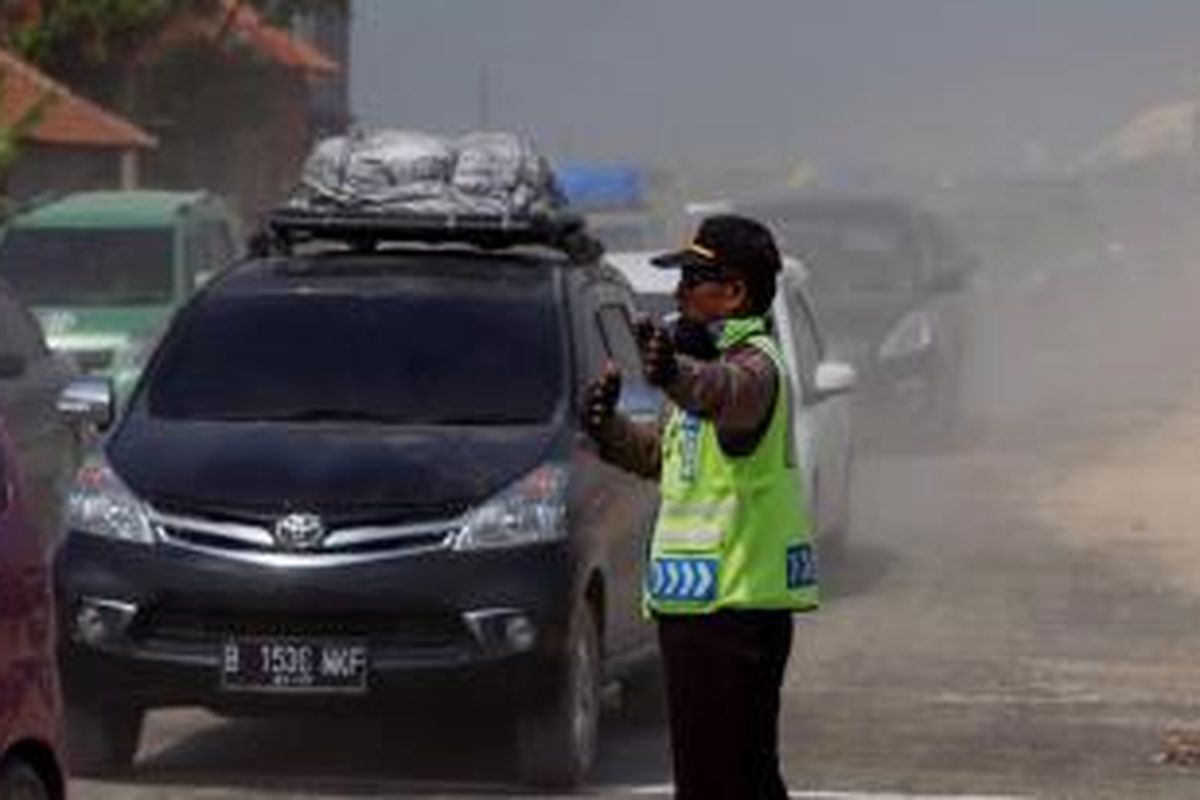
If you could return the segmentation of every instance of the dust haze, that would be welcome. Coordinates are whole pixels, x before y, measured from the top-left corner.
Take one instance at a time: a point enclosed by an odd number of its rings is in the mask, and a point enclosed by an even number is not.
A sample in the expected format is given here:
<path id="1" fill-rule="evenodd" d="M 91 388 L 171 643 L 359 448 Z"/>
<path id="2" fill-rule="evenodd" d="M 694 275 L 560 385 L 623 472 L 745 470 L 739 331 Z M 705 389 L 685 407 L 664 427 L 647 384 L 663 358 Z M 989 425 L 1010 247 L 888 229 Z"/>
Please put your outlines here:
<path id="1" fill-rule="evenodd" d="M 756 196 L 793 190 L 888 194 L 942 215 L 979 259 L 962 303 L 973 319 L 964 415 L 971 437 L 1072 428 L 1075 405 L 1097 405 L 1143 385 L 1137 369 L 1162 362 L 1179 339 L 1170 329 L 1174 292 L 1164 276 L 1186 277 L 1193 251 L 1191 221 L 1198 208 L 1191 104 L 1200 86 L 1200 6 L 1180 0 L 1074 0 L 999 2 L 992 0 L 848 0 L 839 3 L 690 0 L 593 4 L 539 0 L 398 4 L 365 0 L 356 5 L 352 95 L 360 124 L 458 129 L 491 126 L 529 131 L 557 161 L 635 164 L 658 176 L 665 187 L 655 200 L 673 219 L 661 229 L 678 239 L 691 221 L 682 211 L 691 202 Z"/>
<path id="2" fill-rule="evenodd" d="M 676 247 L 708 209 L 741 210 L 768 220 L 788 253 L 807 263 L 828 360 L 854 365 L 854 462 L 848 544 L 830 560 L 826 609 L 803 623 L 785 694 L 781 746 L 793 790 L 846 791 L 1056 797 L 1194 797 L 1195 771 L 1161 772 L 1151 758 L 1172 725 L 1195 731 L 1199 544 L 1194 536 L 1200 444 L 1200 262 L 1200 1 L 1172 0 L 354 0 L 350 77 L 355 124 L 449 133 L 503 128 L 529 133 L 559 168 L 614 166 L 639 176 L 644 193 L 623 209 L 588 212 L 611 253 Z M 320 797 L 513 795 L 507 737 L 497 726 L 415 716 L 372 728 L 223 720 L 198 712 L 172 710 L 153 718 L 143 743 L 139 797 L 200 796 L 231 783 L 245 797 L 285 791 Z M 670 772 L 665 725 L 620 717 L 621 699 L 605 695 L 605 739 L 588 793 L 608 797 L 663 796 Z M 76 798 L 130 797 L 119 784 L 84 783 Z M 906 271 L 889 297 L 874 269 Z"/>

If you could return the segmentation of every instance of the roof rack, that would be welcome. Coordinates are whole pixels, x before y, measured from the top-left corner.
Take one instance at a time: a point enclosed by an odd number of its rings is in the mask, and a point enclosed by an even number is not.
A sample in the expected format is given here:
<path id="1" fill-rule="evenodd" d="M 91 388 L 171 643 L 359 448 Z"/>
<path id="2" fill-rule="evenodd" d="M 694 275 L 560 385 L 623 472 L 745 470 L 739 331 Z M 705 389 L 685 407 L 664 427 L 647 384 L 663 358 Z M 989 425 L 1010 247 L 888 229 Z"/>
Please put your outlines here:
<path id="1" fill-rule="evenodd" d="M 295 245 L 315 241 L 342 242 L 367 252 L 386 242 L 461 243 L 485 249 L 498 249 L 522 245 L 534 245 L 547 247 L 563 252 L 574 262 L 585 262 L 597 259 L 604 250 L 599 242 L 588 235 L 583 217 L 569 212 L 538 213 L 520 216 L 502 215 L 328 210 L 315 210 L 281 207 L 268 213 L 264 219 L 265 253 L 290 254 Z"/>

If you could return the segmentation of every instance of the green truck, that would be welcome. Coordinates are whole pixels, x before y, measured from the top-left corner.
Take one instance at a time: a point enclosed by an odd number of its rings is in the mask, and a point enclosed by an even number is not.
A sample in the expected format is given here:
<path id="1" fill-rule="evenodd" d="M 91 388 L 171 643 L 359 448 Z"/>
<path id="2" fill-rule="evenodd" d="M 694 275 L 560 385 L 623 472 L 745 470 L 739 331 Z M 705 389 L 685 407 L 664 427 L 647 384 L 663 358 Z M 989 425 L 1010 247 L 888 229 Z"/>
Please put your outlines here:
<path id="1" fill-rule="evenodd" d="M 237 258 L 237 226 L 226 204 L 210 193 L 136 190 L 73 193 L 11 218 L 0 236 L 0 274 L 40 319 L 50 347 L 73 356 L 82 370 L 110 376 L 123 397 L 135 381 L 145 353 L 176 308 L 204 281 Z"/>

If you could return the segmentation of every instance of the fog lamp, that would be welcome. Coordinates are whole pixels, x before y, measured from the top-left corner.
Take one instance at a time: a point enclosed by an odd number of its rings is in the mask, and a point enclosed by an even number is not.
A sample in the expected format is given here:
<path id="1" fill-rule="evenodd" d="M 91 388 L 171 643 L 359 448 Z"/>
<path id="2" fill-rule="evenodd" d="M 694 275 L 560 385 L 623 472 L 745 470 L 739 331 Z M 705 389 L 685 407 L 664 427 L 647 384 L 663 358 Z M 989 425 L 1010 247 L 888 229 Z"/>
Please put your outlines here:
<path id="1" fill-rule="evenodd" d="M 486 609 L 467 612 L 464 616 L 467 625 L 481 649 L 485 652 L 494 655 L 525 652 L 532 649 L 537 639 L 536 627 L 526 614 L 516 609 L 498 608 L 500 609 Z"/>
<path id="2" fill-rule="evenodd" d="M 526 617 L 522 615 L 516 615 L 506 619 L 504 626 L 505 630 L 505 636 L 512 650 L 518 652 L 524 652 L 532 649 L 536 639 L 536 629 L 532 622 Z"/>
<path id="3" fill-rule="evenodd" d="M 75 635 L 81 641 L 96 648 L 123 638 L 137 611 L 137 605 L 120 601 L 92 598 L 84 598 L 80 602 L 75 615 Z"/>

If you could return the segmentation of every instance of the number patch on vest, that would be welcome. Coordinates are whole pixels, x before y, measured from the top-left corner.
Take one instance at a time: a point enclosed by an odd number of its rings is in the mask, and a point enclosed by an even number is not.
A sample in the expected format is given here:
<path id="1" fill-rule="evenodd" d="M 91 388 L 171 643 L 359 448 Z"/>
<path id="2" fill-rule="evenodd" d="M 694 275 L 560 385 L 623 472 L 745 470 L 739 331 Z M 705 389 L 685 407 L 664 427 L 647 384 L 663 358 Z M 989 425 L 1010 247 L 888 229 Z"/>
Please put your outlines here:
<path id="1" fill-rule="evenodd" d="M 810 586 L 816 583 L 817 578 L 816 565 L 813 549 L 810 544 L 796 545 L 788 547 L 786 560 L 787 570 L 787 589 L 795 589 Z"/>
<path id="2" fill-rule="evenodd" d="M 698 416 L 690 412 L 684 412 L 682 416 L 681 429 L 681 437 L 680 480 L 685 483 L 693 483 L 697 480 L 699 457 L 700 436 L 702 421 Z"/>
<path id="3" fill-rule="evenodd" d="M 649 593 L 655 600 L 670 601 L 688 601 L 707 602 L 715 600 L 717 591 L 718 559 L 678 558 L 655 558 L 649 576 Z"/>

